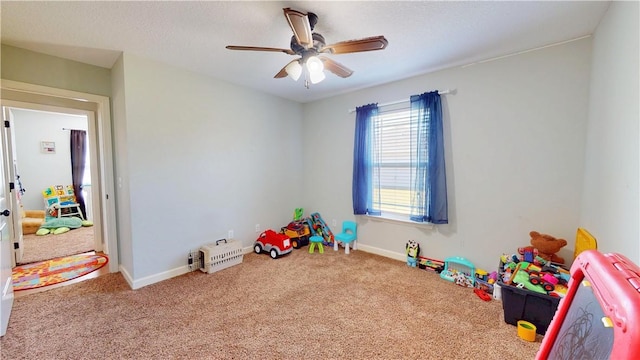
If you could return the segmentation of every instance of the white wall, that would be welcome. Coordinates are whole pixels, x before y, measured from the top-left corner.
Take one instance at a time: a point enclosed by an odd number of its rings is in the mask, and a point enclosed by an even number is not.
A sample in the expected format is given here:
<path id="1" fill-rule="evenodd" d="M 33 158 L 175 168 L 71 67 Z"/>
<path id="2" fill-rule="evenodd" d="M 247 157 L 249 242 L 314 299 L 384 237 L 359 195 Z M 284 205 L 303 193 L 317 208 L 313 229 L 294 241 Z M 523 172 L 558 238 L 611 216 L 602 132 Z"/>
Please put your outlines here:
<path id="1" fill-rule="evenodd" d="M 114 90 L 114 110 L 116 141 L 116 178 L 122 179 L 120 188 L 117 180 L 119 212 L 122 206 L 130 209 L 130 217 L 119 216 L 119 236 L 121 243 L 131 243 L 122 247 L 122 267 L 136 287 L 179 273 L 186 264 L 189 251 L 228 235 L 228 230 L 234 230 L 235 238 L 248 248 L 256 239 L 255 225 L 259 223 L 261 228 L 279 228 L 291 221 L 294 208 L 300 206 L 302 177 L 301 105 L 293 102 L 240 87 L 125 53 L 113 71 L 115 77 L 122 77 L 112 82 Z"/>
<path id="2" fill-rule="evenodd" d="M 407 98 L 411 95 L 433 90 L 456 89 L 456 94 L 443 95 L 445 137 L 450 224 L 429 229 L 406 225 L 372 221 L 359 216 L 359 244 L 389 256 L 404 258 L 404 247 L 407 239 L 416 239 L 421 245 L 423 255 L 441 259 L 451 256 L 463 256 L 474 262 L 476 266 L 491 270 L 495 268 L 500 254 L 515 252 L 517 247 L 529 245 L 529 230 L 536 230 L 566 239 L 571 243 L 564 252 L 571 254 L 578 222 L 582 188 L 590 64 L 591 38 L 463 68 L 454 68 L 343 95 L 305 105 L 303 135 L 306 140 L 304 150 L 306 161 L 304 184 L 305 192 L 304 206 L 319 211 L 328 222 L 353 218 L 351 201 L 352 159 L 355 113 L 348 113 L 348 109 L 374 102 L 382 103 Z"/>
<path id="3" fill-rule="evenodd" d="M 70 145 L 70 131 L 62 128 L 86 130 L 88 125 L 86 116 L 55 113 L 13 108 L 15 145 L 18 170 L 22 184 L 26 191 L 22 199 L 24 209 L 37 210 L 44 209 L 42 190 L 49 186 L 59 184 L 64 185 L 72 183 Z M 41 152 L 41 141 L 48 141 L 55 142 L 55 154 Z"/>
<path id="4" fill-rule="evenodd" d="M 112 114 L 114 165 L 114 189 L 116 196 L 116 205 L 117 209 L 116 213 L 118 248 L 118 252 L 121 271 L 126 274 L 125 277 L 130 280 L 133 275 L 134 264 L 133 259 L 134 256 L 131 235 L 131 221 L 130 198 L 128 190 L 128 186 L 122 186 L 124 181 L 123 178 L 128 172 L 127 150 L 128 144 L 126 130 L 127 119 L 126 114 L 126 107 L 124 87 L 124 65 L 123 55 L 121 55 L 111 69 L 111 78 L 112 92 L 111 99 L 113 111 Z"/>
<path id="5" fill-rule="evenodd" d="M 592 125 L 599 112 L 619 105 L 617 85 L 602 80 L 622 57 L 630 57 L 635 70 L 625 63 L 614 78 L 627 76 L 622 87 L 626 101 L 638 96 L 637 86 L 629 85 L 637 76 L 637 38 L 626 39 L 630 32 L 637 34 L 637 22 L 615 3 L 596 34 L 593 71 L 591 67 L 592 38 L 462 68 L 454 68 L 301 105 L 124 53 L 112 71 L 116 170 L 119 234 L 121 268 L 134 289 L 184 271 L 188 251 L 226 235 L 230 229 L 246 248 L 255 241 L 254 224 L 276 228 L 288 222 L 295 207 L 303 206 L 307 212 L 319 211 L 329 223 L 353 218 L 351 206 L 351 183 L 354 116 L 346 110 L 372 102 L 389 102 L 434 89 L 456 89 L 457 93 L 444 96 L 445 131 L 451 224 L 431 229 L 360 219 L 360 247 L 402 259 L 406 240 L 418 239 L 426 256 L 444 258 L 457 255 L 467 257 L 481 268 L 494 269 L 499 255 L 529 243 L 528 231 L 535 230 L 566 238 L 570 243 L 560 254 L 570 259 L 576 227 L 584 226 L 600 238 L 611 238 L 621 220 L 630 225 L 621 231 L 628 242 L 611 240 L 600 248 L 637 252 L 637 211 L 623 196 L 638 204 L 638 185 L 637 102 L 621 115 L 623 119 L 605 137 L 610 143 L 622 138 L 624 152 L 616 147 L 612 156 L 632 165 L 629 190 L 611 199 L 621 205 L 613 205 L 598 197 L 582 196 L 599 191 L 598 186 L 620 186 L 614 180 L 585 181 L 604 169 L 615 170 L 614 177 L 627 172 L 590 158 L 599 145 L 592 137 L 601 130 Z M 599 209 L 625 215 L 615 225 L 592 219 Z M 599 101 L 589 94 L 589 86 L 601 86 L 614 95 Z M 636 115 L 635 129 L 628 119 Z M 636 47 L 622 51 L 635 40 Z M 612 162 L 609 154 L 603 161 Z"/>
<path id="6" fill-rule="evenodd" d="M 593 46 L 590 101 L 583 199 L 581 210 L 581 223 L 597 238 L 599 248 L 603 253 L 616 252 L 624 254 L 637 264 L 640 264 L 640 214 L 639 210 L 640 202 L 639 188 L 640 184 L 640 147 L 639 142 L 640 128 L 639 89 L 640 75 L 639 2 L 613 2 L 594 35 Z"/>

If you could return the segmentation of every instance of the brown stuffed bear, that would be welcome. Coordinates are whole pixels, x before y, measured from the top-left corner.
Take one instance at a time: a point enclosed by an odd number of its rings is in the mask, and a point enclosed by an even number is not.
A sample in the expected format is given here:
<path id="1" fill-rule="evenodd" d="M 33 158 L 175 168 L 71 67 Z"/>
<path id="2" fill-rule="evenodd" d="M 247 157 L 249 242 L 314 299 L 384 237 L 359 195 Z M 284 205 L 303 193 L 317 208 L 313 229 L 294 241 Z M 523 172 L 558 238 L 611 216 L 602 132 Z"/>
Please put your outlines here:
<path id="1" fill-rule="evenodd" d="M 558 239 L 552 236 L 545 234 L 541 234 L 535 231 L 531 231 L 530 234 L 531 239 L 530 243 L 538 250 L 538 254 L 541 258 L 554 263 L 565 264 L 565 259 L 555 254 L 562 248 L 567 245 L 567 241 L 563 239 Z"/>

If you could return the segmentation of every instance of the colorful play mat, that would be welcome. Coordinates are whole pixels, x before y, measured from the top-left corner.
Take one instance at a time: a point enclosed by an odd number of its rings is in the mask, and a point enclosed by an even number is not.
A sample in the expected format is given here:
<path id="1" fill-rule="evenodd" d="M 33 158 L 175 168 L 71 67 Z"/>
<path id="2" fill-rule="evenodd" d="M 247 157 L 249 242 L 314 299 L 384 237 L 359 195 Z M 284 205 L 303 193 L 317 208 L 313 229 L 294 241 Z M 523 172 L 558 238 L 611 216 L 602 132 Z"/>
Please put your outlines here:
<path id="1" fill-rule="evenodd" d="M 13 269 L 13 290 L 16 291 L 32 289 L 56 284 L 71 280 L 90 273 L 101 268 L 109 262 L 107 256 L 82 254 L 53 259 L 45 261 L 19 266 Z"/>

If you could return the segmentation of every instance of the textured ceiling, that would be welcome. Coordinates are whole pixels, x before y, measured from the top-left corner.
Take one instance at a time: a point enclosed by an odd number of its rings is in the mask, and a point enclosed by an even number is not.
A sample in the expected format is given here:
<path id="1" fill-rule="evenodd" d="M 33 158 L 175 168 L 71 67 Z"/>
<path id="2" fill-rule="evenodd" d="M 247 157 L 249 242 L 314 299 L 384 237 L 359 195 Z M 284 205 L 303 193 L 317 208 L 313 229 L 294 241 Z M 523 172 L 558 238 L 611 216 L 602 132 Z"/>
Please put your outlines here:
<path id="1" fill-rule="evenodd" d="M 609 5 L 608 1 L 473 2 L 397 1 L 210 1 L 189 2 L 175 1 L 164 2 L 154 1 L 132 2 L 121 1 L 57 2 L 1 2 L 1 41 L 5 44 L 104 67 L 111 68 L 122 51 L 183 68 L 300 102 L 307 102 L 454 66 L 458 66 L 573 39 L 592 34 Z M 305 89 L 302 80 L 274 79 L 274 74 L 295 57 L 275 52 L 232 51 L 225 49 L 226 44 L 288 48 L 292 33 L 283 15 L 284 7 L 317 14 L 319 18 L 315 31 L 324 35 L 327 44 L 383 34 L 390 41 L 386 50 L 351 54 L 331 55 L 332 59 L 355 71 L 351 77 L 344 79 L 328 73 L 325 81 Z"/>

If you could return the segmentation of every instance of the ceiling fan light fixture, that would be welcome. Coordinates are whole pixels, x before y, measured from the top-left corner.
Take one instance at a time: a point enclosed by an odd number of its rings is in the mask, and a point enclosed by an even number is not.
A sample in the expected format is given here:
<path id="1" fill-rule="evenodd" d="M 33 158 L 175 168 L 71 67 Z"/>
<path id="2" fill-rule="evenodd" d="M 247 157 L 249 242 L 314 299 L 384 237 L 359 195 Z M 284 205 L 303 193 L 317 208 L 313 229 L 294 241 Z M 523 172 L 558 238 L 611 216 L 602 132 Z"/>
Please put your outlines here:
<path id="1" fill-rule="evenodd" d="M 309 73 L 309 79 L 312 84 L 316 84 L 320 82 L 325 79 L 324 69 L 324 65 L 319 58 L 315 56 L 312 56 L 307 59 L 306 64 L 307 69 Z"/>
<path id="2" fill-rule="evenodd" d="M 307 59 L 306 64 L 308 69 L 310 73 L 319 72 L 323 72 L 324 68 L 324 66 L 322 62 L 318 57 L 314 56 L 311 56 Z"/>
<path id="3" fill-rule="evenodd" d="M 300 77 L 302 73 L 302 67 L 298 61 L 294 61 L 290 63 L 285 67 L 285 70 L 290 77 L 295 81 L 297 81 Z"/>
<path id="4" fill-rule="evenodd" d="M 315 84 L 325 80 L 325 69 L 342 78 L 346 78 L 352 75 L 353 71 L 328 57 L 324 54 L 346 54 L 385 49 L 388 44 L 386 38 L 382 35 L 353 40 L 347 40 L 327 45 L 323 36 L 313 31 L 319 18 L 315 13 L 298 11 L 290 8 L 283 8 L 284 15 L 293 33 L 289 49 L 282 48 L 229 45 L 225 47 L 230 50 L 241 50 L 279 52 L 300 57 L 290 62 L 275 74 L 275 79 L 289 77 L 296 81 L 304 74 L 304 85 L 308 90 L 311 83 Z"/>
<path id="5" fill-rule="evenodd" d="M 310 80 L 312 84 L 316 84 L 324 80 L 326 76 L 325 75 L 323 71 L 316 71 L 314 72 L 310 72 L 309 75 L 309 80 Z"/>

